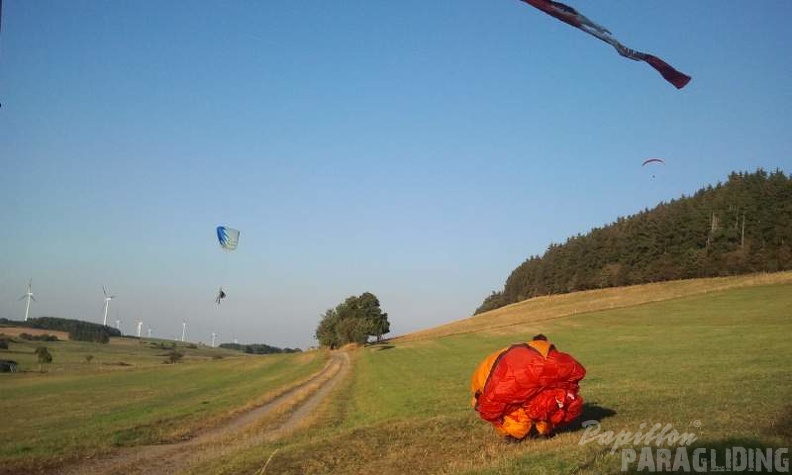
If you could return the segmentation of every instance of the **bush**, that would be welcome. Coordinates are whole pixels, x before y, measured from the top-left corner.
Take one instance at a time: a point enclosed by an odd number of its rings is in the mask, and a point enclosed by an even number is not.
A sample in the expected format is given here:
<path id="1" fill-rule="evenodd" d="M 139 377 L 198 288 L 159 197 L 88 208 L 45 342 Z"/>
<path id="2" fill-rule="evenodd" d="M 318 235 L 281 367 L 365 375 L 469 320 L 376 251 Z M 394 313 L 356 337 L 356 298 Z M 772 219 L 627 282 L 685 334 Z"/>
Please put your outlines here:
<path id="1" fill-rule="evenodd" d="M 33 335 L 25 333 L 20 333 L 19 337 L 25 340 L 32 341 L 58 341 L 57 336 L 47 334 Z"/>
<path id="2" fill-rule="evenodd" d="M 37 356 L 37 358 L 39 365 L 39 370 L 42 371 L 43 364 L 52 362 L 53 358 L 46 346 L 40 346 L 35 349 L 34 352 Z"/>
<path id="3" fill-rule="evenodd" d="M 170 351 L 172 352 L 168 353 L 167 358 L 165 361 L 166 364 L 173 364 L 177 363 L 181 361 L 184 355 L 181 353 L 177 351 Z"/>

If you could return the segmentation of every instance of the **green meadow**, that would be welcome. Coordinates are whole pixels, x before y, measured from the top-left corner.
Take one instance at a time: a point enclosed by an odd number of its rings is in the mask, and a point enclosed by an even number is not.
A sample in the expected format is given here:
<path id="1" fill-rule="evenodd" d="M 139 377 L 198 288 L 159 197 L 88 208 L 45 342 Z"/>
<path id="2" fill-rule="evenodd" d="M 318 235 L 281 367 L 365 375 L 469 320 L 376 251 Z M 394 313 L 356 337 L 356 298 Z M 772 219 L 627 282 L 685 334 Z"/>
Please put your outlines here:
<path id="1" fill-rule="evenodd" d="M 470 408 L 469 378 L 479 361 L 491 352 L 542 331 L 563 351 L 571 352 L 588 370 L 581 392 L 587 404 L 583 419 L 599 420 L 601 431 L 639 431 L 642 424 L 671 424 L 679 433 L 688 432 L 698 437 L 691 447 L 789 447 L 792 434 L 792 345 L 792 284 L 787 283 L 737 288 L 665 300 L 654 289 L 651 303 L 515 325 L 512 331 L 480 332 L 399 342 L 357 350 L 352 375 L 326 407 L 314 429 L 284 440 L 242 452 L 185 473 L 214 474 L 255 473 L 266 465 L 266 473 L 400 474 L 405 473 L 464 474 L 495 474 L 622 473 L 619 453 L 610 454 L 611 445 L 600 444 L 600 438 L 581 443 L 585 431 L 579 425 L 548 439 L 530 439 L 517 444 L 507 444 Z"/>
<path id="2" fill-rule="evenodd" d="M 580 425 L 585 420 L 598 420 L 600 433 L 634 432 L 657 423 L 697 437 L 692 447 L 789 447 L 792 436 L 792 273 L 771 280 L 693 281 L 575 294 L 519 304 L 444 326 L 444 330 L 404 336 L 385 343 L 351 350 L 352 370 L 311 417 L 309 427 L 277 440 L 226 452 L 182 471 L 191 474 L 349 474 L 370 473 L 493 474 L 622 473 L 620 454 Z M 130 367 L 0 375 L 0 410 L 4 422 L 0 440 L 0 464 L 31 468 L 127 446 L 172 441 L 266 399 L 268 394 L 320 370 L 328 359 L 325 351 L 302 354 L 255 357 L 196 355 L 176 366 L 153 361 Z M 588 370 L 580 392 L 587 404 L 581 420 L 549 439 L 530 439 L 508 444 L 470 408 L 469 378 L 477 365 L 488 353 L 541 332 L 547 335 L 561 351 L 572 353 Z"/>
<path id="3" fill-rule="evenodd" d="M 326 364 L 327 354 L 322 352 L 287 355 L 250 356 L 238 352 L 180 344 L 175 348 L 186 355 L 182 363 L 164 364 L 168 352 L 145 341 L 114 339 L 110 345 L 75 342 L 38 342 L 12 343 L 8 351 L 0 352 L 0 358 L 14 359 L 31 372 L 0 374 L 0 411 L 3 429 L 0 433 L 0 473 L 13 473 L 56 465 L 82 457 L 102 455 L 117 447 L 171 442 L 222 421 L 254 405 L 260 404 L 321 369 Z M 53 356 L 53 364 L 44 366 L 45 373 L 39 373 L 33 349 L 43 343 Z M 86 353 L 95 357 L 86 362 Z"/>

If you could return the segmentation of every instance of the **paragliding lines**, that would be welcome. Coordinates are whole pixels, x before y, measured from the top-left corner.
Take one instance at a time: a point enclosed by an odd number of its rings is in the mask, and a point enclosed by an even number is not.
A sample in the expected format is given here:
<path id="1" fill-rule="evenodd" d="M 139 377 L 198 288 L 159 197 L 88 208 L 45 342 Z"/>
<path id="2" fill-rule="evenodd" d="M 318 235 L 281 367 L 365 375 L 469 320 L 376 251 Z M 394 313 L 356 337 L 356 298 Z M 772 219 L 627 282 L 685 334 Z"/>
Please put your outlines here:
<path id="1" fill-rule="evenodd" d="M 216 234 L 218 242 L 223 250 L 226 254 L 223 265 L 223 270 L 221 276 L 221 281 L 218 293 L 214 301 L 219 305 L 222 299 L 226 298 L 226 294 L 223 288 L 225 283 L 228 265 L 228 253 L 237 249 L 240 233 L 240 231 L 235 229 L 224 226 L 218 226 L 216 229 Z"/>

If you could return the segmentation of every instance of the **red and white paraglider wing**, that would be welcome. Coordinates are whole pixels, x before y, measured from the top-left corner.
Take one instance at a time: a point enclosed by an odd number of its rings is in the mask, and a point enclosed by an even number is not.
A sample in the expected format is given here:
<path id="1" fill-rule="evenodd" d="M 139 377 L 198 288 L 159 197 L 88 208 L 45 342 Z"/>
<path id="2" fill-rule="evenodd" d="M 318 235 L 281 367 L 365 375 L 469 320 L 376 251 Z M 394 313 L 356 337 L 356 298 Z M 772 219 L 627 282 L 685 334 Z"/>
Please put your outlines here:
<path id="1" fill-rule="evenodd" d="M 621 56 L 637 61 L 642 61 L 648 64 L 657 71 L 670 83 L 680 90 L 690 81 L 691 77 L 677 70 L 661 59 L 653 55 L 634 50 L 623 45 L 604 27 L 592 21 L 573 8 L 560 2 L 548 0 L 520 0 L 534 7 L 557 19 L 583 31 L 613 46 Z"/>

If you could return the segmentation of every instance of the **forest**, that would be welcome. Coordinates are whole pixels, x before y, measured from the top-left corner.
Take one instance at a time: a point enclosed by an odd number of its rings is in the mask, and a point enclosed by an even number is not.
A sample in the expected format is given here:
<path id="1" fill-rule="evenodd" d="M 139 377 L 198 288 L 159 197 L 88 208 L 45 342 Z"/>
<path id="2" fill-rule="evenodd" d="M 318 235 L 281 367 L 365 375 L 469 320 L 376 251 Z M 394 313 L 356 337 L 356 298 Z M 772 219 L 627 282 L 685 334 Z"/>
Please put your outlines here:
<path id="1" fill-rule="evenodd" d="M 551 244 L 542 256 L 531 256 L 511 272 L 502 291 L 493 291 L 476 310 L 477 314 L 534 297 L 601 288 L 633 285 L 660 281 L 778 271 L 792 269 L 792 179 L 779 170 L 770 173 L 760 169 L 753 173 L 732 172 L 726 182 L 704 187 L 691 196 L 684 196 L 627 217 L 620 217 L 614 223 L 568 238 L 564 244 Z"/>

